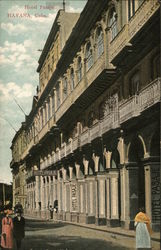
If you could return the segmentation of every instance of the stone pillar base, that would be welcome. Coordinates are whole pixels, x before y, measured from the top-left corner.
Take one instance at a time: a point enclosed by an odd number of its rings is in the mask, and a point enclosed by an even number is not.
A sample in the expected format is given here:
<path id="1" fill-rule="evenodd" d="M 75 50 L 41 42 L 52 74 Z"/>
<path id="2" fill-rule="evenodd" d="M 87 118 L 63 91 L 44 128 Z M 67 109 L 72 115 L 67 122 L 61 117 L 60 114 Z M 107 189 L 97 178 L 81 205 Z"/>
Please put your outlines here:
<path id="1" fill-rule="evenodd" d="M 95 224 L 98 225 L 106 225 L 106 218 L 95 218 Z"/>
<path id="2" fill-rule="evenodd" d="M 79 221 L 79 217 L 78 213 L 71 213 L 71 222 L 75 222 L 78 223 Z"/>
<path id="3" fill-rule="evenodd" d="M 106 221 L 106 225 L 109 227 L 120 227 L 120 220 L 118 219 L 109 219 Z"/>
<path id="4" fill-rule="evenodd" d="M 155 232 L 160 232 L 160 227 L 161 227 L 160 223 L 152 223 L 151 226 L 152 226 L 152 230 Z"/>
<path id="5" fill-rule="evenodd" d="M 79 223 L 86 223 L 86 214 L 79 214 Z"/>
<path id="6" fill-rule="evenodd" d="M 95 224 L 95 216 L 90 216 L 86 215 L 86 224 Z"/>
<path id="7" fill-rule="evenodd" d="M 63 212 L 62 217 L 63 215 L 63 221 L 66 221 L 66 212 Z"/>
<path id="8" fill-rule="evenodd" d="M 63 212 L 58 212 L 57 215 L 58 220 L 63 220 Z"/>
<path id="9" fill-rule="evenodd" d="M 71 213 L 70 212 L 66 212 L 66 221 L 71 221 Z"/>
<path id="10" fill-rule="evenodd" d="M 133 230 L 134 228 L 134 221 L 122 221 L 121 220 L 120 225 L 123 229 L 131 230 L 129 229 Z"/>

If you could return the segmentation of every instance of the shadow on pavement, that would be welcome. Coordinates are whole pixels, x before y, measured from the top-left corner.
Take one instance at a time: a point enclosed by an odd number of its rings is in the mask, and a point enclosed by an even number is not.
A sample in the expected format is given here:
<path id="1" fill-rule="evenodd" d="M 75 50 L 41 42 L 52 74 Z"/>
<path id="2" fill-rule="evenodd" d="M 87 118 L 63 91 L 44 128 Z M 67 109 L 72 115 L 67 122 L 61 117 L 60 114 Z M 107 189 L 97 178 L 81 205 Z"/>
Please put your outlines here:
<path id="1" fill-rule="evenodd" d="M 22 245 L 22 250 L 99 250 L 124 250 L 129 249 L 121 246 L 119 247 L 115 245 L 111 242 L 108 242 L 103 240 L 83 238 L 84 237 L 67 236 L 69 235 L 63 236 L 64 235 L 60 236 L 49 235 L 45 236 L 39 235 L 35 235 L 37 236 L 30 236 L 26 237 Z"/>
<path id="2" fill-rule="evenodd" d="M 25 230 L 26 232 L 29 231 L 37 231 L 47 229 L 55 229 L 66 226 L 66 224 L 62 223 L 55 223 L 47 221 L 39 222 L 41 221 L 36 221 L 26 220 Z"/>

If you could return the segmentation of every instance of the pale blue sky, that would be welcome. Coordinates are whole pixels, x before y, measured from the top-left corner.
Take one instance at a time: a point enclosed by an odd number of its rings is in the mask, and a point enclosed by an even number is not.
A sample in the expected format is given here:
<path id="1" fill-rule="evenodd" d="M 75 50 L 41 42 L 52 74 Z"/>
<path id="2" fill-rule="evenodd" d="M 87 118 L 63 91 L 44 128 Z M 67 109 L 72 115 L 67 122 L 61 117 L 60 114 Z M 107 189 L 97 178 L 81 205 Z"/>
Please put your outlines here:
<path id="1" fill-rule="evenodd" d="M 21 124 L 25 119 L 23 114 L 13 99 L 14 97 L 22 107 L 27 115 L 30 112 L 32 103 L 32 97 L 36 92 L 36 87 L 38 84 L 38 74 L 36 71 L 38 64 L 37 64 L 40 54 L 37 49 L 42 49 L 54 20 L 57 12 L 62 6 L 62 0 L 35 1 L 31 0 L 21 1 L 13 1 L 0 0 L 0 181 L 3 180 L 7 182 L 13 181 L 10 168 L 11 154 L 10 146 L 15 133 L 15 132 L 12 126 L 17 130 L 20 128 Z M 77 0 L 70 1 L 66 0 L 66 11 L 75 12 L 80 12 L 86 3 L 86 0 L 77 1 Z M 40 9 L 40 6 L 51 6 L 52 10 L 44 9 Z M 25 5 L 38 7 L 36 9 L 25 9 Z M 28 13 L 31 17 L 21 17 L 22 13 Z M 17 12 L 18 16 L 14 17 Z M 42 15 L 47 17 L 41 17 Z"/>

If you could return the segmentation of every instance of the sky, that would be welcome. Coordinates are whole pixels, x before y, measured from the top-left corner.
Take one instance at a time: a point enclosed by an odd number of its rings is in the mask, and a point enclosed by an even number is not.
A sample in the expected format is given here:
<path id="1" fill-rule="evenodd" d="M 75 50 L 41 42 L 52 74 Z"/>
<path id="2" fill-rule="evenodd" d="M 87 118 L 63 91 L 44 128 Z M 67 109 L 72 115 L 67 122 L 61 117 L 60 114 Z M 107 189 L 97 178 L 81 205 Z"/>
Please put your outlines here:
<path id="1" fill-rule="evenodd" d="M 28 115 L 31 109 L 33 96 L 36 94 L 36 88 L 39 83 L 39 76 L 37 72 L 38 62 L 41 52 L 37 50 L 42 50 L 56 16 L 58 10 L 63 7 L 62 0 L 50 0 L 46 1 L 22 0 L 17 1 L 13 0 L 0 0 L 0 182 L 3 181 L 9 183 L 12 181 L 12 176 L 10 167 L 10 163 L 12 158 L 11 149 L 12 140 L 16 132 L 21 127 L 21 123 L 25 121 L 25 114 Z M 85 0 L 74 0 L 72 1 L 66 0 L 66 11 L 71 12 L 81 12 L 87 1 Z M 20 105 L 25 113 L 19 108 L 18 105 Z"/>

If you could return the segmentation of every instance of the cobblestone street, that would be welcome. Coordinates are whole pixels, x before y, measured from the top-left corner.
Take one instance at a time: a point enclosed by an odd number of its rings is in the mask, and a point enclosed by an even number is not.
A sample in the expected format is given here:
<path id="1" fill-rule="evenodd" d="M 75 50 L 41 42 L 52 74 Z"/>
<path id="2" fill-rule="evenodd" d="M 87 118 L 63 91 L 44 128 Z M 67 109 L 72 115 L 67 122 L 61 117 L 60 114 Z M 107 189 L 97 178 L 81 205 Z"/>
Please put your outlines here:
<path id="1" fill-rule="evenodd" d="M 27 220 L 26 225 L 26 236 L 22 244 L 22 249 L 25 250 L 45 250 L 49 249 L 58 250 L 86 250 L 84 249 L 93 250 L 97 249 L 102 250 L 108 249 L 110 250 L 135 249 L 135 242 L 133 238 L 118 236 L 104 232 L 96 230 L 80 227 L 79 226 L 56 222 L 57 223 L 32 220 Z"/>

